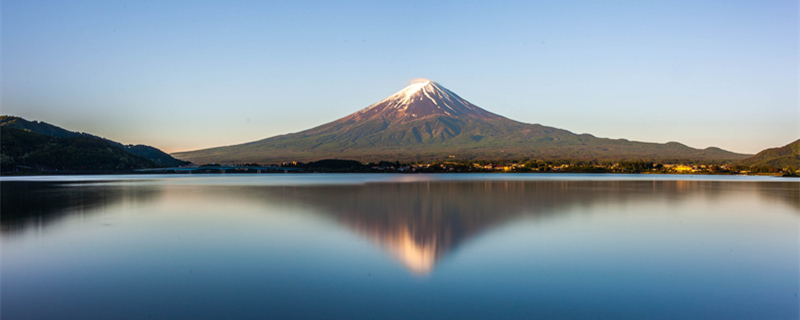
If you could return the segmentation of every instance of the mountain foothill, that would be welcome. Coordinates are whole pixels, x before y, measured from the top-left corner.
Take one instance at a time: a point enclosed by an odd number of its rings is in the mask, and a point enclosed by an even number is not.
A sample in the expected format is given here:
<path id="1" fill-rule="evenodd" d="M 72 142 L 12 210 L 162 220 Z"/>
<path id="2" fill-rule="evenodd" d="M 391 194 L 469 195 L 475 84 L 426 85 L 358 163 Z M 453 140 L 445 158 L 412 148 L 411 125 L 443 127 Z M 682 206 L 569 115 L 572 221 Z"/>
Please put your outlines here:
<path id="1" fill-rule="evenodd" d="M 70 131 L 44 122 L 30 121 L 19 117 L 7 116 L 0 116 L 0 169 L 4 173 L 21 172 L 111 172 L 130 171 L 134 169 L 181 166 L 191 162 L 179 160 L 156 148 L 144 145 L 127 145 L 87 133 Z"/>

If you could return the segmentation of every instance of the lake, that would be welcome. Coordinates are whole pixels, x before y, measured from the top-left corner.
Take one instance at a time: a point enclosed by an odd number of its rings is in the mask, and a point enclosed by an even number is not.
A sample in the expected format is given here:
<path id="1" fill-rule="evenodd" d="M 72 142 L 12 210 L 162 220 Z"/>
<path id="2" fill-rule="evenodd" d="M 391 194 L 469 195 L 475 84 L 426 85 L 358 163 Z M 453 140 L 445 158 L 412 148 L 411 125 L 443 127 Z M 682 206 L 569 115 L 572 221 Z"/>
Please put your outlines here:
<path id="1" fill-rule="evenodd" d="M 544 174 L 453 174 L 431 175 L 375 174 L 310 174 L 3 177 L 0 183 L 2 212 L 1 314 L 3 319 L 557 319 L 799 319 L 798 294 L 800 283 L 800 180 L 774 177 Z"/>

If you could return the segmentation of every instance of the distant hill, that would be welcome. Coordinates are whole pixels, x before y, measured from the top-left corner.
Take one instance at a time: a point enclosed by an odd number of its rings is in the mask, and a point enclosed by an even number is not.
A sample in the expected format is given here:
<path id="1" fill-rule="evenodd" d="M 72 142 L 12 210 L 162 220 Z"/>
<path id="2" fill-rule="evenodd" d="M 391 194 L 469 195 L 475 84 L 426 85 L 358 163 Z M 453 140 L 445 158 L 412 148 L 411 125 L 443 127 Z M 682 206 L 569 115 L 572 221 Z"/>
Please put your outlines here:
<path id="1" fill-rule="evenodd" d="M 662 144 L 600 138 L 587 134 L 575 134 L 566 130 L 541 125 L 518 122 L 490 112 L 472 104 L 434 81 L 424 81 L 411 85 L 381 101 L 341 119 L 301 132 L 277 136 L 249 143 L 172 154 L 177 158 L 200 163 L 243 163 L 247 162 L 272 163 L 287 161 L 313 161 L 337 158 L 364 161 L 425 161 L 450 159 L 459 160 L 547 159 L 589 160 L 734 161 L 750 156 L 734 153 L 717 148 L 695 149 L 676 142 Z"/>
<path id="2" fill-rule="evenodd" d="M 117 147 L 109 141 L 89 136 L 55 137 L 5 126 L 1 126 L 0 131 L 0 170 L 5 173 L 20 169 L 37 170 L 100 171 L 115 171 L 158 167 L 159 165 L 148 159 L 133 154 Z"/>
<path id="3" fill-rule="evenodd" d="M 764 150 L 751 157 L 744 159 L 739 162 L 740 165 L 751 166 L 763 166 L 779 168 L 786 168 L 792 166 L 796 168 L 800 168 L 800 139 L 799 139 L 785 146 L 777 148 L 772 148 Z"/>
<path id="4" fill-rule="evenodd" d="M 113 146 L 129 153 L 151 160 L 157 164 L 168 167 L 174 167 L 191 163 L 189 162 L 176 159 L 164 152 L 156 148 L 145 145 L 125 145 L 121 143 L 86 133 L 70 131 L 44 122 L 36 121 L 29 121 L 20 117 L 6 116 L 0 116 L 0 127 L 5 127 L 19 129 L 24 131 L 36 133 L 59 138 L 73 138 L 80 137 L 104 140 Z"/>

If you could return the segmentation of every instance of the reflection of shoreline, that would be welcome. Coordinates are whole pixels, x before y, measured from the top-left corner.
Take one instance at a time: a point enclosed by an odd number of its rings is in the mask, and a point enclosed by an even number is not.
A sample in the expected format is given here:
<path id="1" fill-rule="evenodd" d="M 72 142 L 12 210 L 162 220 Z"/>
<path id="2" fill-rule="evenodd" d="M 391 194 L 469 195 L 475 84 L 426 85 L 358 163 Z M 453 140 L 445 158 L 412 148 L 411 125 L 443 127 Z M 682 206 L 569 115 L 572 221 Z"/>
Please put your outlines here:
<path id="1" fill-rule="evenodd" d="M 153 187 L 129 186 L 121 185 L 113 186 L 86 184 L 78 186 L 65 183 L 41 182 L 1 182 L 0 187 L 0 221 L 2 226 L 0 230 L 5 237 L 23 233 L 32 228 L 45 230 L 48 226 L 56 224 L 72 215 L 79 214 L 94 214 L 103 209 L 127 201 L 140 203 L 154 200 L 161 193 Z"/>
<path id="2" fill-rule="evenodd" d="M 708 181 L 549 181 L 432 181 L 386 182 L 344 185 L 281 186 L 193 185 L 113 184 L 84 184 L 2 182 L 2 235 L 13 236 L 34 228 L 59 223 L 72 214 L 93 214 L 124 202 L 135 204 L 161 199 L 183 208 L 220 203 L 239 203 L 258 206 L 264 205 L 313 208 L 316 214 L 329 218 L 374 243 L 414 273 L 429 274 L 442 258 L 476 235 L 523 217 L 552 218 L 563 217 L 566 212 L 596 212 L 588 208 L 610 204 L 680 202 L 697 196 L 714 201 L 726 201 L 732 196 L 755 195 L 771 201 L 783 201 L 800 215 L 800 184 L 779 182 L 747 183 Z"/>
<path id="3" fill-rule="evenodd" d="M 800 215 L 800 183 L 786 182 L 776 182 L 772 183 L 760 183 L 762 187 L 758 188 L 759 193 L 762 197 L 773 201 L 776 200 L 783 202 L 793 209 L 796 214 Z M 778 185 L 781 187 L 774 187 Z"/>

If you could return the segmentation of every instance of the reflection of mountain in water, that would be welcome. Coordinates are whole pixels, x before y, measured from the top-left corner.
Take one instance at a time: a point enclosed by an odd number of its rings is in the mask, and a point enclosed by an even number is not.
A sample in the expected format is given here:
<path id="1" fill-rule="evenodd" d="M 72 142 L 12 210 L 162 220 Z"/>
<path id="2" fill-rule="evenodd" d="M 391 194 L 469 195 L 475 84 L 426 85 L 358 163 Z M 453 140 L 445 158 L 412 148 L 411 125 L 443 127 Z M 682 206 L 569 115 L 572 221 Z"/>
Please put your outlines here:
<path id="1" fill-rule="evenodd" d="M 290 199 L 317 208 L 319 212 L 332 218 L 378 244 L 415 273 L 428 273 L 442 256 L 477 233 L 534 209 L 542 211 L 560 201 L 557 190 L 547 191 L 553 185 L 536 185 L 518 182 L 424 182 L 420 183 L 379 183 L 363 185 L 330 187 L 326 186 L 284 188 L 280 194 L 284 201 Z"/>
<path id="2" fill-rule="evenodd" d="M 27 227 L 56 223 L 71 214 L 89 214 L 122 202 L 149 202 L 168 196 L 170 202 L 196 205 L 197 199 L 204 199 L 210 204 L 222 201 L 237 201 L 294 207 L 312 207 L 317 213 L 330 218 L 379 245 L 415 273 L 429 273 L 442 257 L 481 232 L 523 217 L 551 219 L 568 212 L 597 212 L 580 208 L 607 204 L 618 206 L 622 203 L 642 203 L 682 201 L 692 197 L 701 197 L 713 201 L 727 201 L 733 196 L 756 193 L 767 198 L 785 202 L 800 214 L 800 183 L 760 183 L 684 181 L 430 181 L 426 182 L 385 182 L 356 185 L 280 186 L 233 186 L 201 185 L 185 186 L 142 184 L 135 182 L 119 184 L 85 184 L 78 186 L 48 183 L 2 183 L 2 230 L 4 235 L 12 235 Z"/>
<path id="3" fill-rule="evenodd" d="M 321 213 L 333 217 L 342 224 L 377 243 L 415 273 L 429 273 L 441 257 L 478 233 L 523 215 L 533 215 L 542 216 L 552 214 L 567 206 L 587 204 L 606 192 L 581 192 L 580 188 L 591 188 L 593 183 L 494 181 L 479 182 L 430 182 L 408 183 L 378 183 L 363 185 L 330 187 L 326 186 L 286 188 L 280 193 L 284 200 L 293 199 L 318 208 Z"/>
<path id="4" fill-rule="evenodd" d="M 330 217 L 379 245 L 415 273 L 429 273 L 438 260 L 475 235 L 521 217 L 547 218 L 562 214 L 571 209 L 606 204 L 618 205 L 627 202 L 679 201 L 691 197 L 718 198 L 729 195 L 731 184 L 722 182 L 682 181 L 489 181 L 471 182 L 438 181 L 434 182 L 377 183 L 363 185 L 284 187 L 272 191 L 273 187 L 265 188 L 261 194 L 273 201 L 284 201 L 313 206 L 322 214 Z M 747 184 L 734 184 L 751 193 L 753 186 L 757 189 L 769 188 L 770 184 Z"/>

